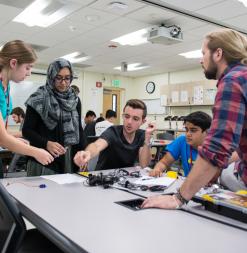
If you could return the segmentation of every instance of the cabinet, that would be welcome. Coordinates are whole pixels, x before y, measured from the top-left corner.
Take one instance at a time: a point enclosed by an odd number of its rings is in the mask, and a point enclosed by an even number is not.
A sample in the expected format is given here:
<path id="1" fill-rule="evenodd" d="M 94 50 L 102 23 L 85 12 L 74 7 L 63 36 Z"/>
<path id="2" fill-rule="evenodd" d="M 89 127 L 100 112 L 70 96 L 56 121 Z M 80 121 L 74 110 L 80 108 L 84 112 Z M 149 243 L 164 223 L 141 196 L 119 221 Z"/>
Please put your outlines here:
<path id="1" fill-rule="evenodd" d="M 170 84 L 169 97 L 169 105 L 172 106 L 170 105 L 176 106 L 180 104 L 180 84 L 172 84 L 171 86 Z"/>
<path id="2" fill-rule="evenodd" d="M 203 99 L 204 103 L 204 104 L 213 105 L 215 100 L 215 97 L 217 92 L 216 81 L 214 80 L 209 80 L 211 81 L 206 81 L 204 85 Z"/>
<path id="3" fill-rule="evenodd" d="M 205 80 L 203 81 L 198 81 L 190 82 L 175 84 L 161 86 L 160 90 L 161 92 L 161 98 L 163 98 L 165 102 L 161 105 L 166 106 L 188 106 L 209 105 L 213 105 L 214 103 L 215 96 L 217 91 L 216 85 L 216 81 L 214 80 Z"/>

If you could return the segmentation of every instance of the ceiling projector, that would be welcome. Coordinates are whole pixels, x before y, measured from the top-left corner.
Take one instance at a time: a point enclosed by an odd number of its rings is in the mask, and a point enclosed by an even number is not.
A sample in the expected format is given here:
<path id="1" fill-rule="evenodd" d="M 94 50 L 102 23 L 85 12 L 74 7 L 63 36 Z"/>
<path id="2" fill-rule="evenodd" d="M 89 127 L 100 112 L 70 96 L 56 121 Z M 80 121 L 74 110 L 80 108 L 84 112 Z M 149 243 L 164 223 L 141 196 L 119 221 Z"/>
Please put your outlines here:
<path id="1" fill-rule="evenodd" d="M 182 42 L 183 40 L 183 34 L 180 27 L 175 25 L 167 27 L 163 25 L 159 26 L 152 27 L 148 34 L 147 40 L 152 43 L 157 43 L 166 45 L 170 45 Z"/>

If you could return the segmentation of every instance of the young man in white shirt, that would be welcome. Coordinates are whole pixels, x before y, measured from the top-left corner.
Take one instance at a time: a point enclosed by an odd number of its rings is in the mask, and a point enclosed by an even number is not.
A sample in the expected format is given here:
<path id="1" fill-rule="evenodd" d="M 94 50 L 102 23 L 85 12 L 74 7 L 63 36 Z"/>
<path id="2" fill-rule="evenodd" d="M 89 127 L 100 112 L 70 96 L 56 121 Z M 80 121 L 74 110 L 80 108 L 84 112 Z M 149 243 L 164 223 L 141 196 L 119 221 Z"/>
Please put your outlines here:
<path id="1" fill-rule="evenodd" d="M 96 123 L 95 128 L 95 130 L 96 136 L 100 136 L 106 129 L 115 124 L 114 123 L 114 122 L 117 116 L 115 111 L 109 109 L 109 110 L 106 111 L 106 120 Z"/>

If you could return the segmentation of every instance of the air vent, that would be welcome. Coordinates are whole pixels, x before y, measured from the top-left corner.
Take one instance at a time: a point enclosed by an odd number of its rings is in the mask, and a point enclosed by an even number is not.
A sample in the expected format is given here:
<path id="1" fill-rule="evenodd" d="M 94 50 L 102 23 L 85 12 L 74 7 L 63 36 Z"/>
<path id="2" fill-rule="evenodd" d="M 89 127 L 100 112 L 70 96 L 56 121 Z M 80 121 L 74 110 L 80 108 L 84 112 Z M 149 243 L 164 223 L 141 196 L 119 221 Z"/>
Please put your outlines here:
<path id="1" fill-rule="evenodd" d="M 30 44 L 33 48 L 35 51 L 40 52 L 44 50 L 49 48 L 49 47 L 41 45 L 34 44 Z"/>

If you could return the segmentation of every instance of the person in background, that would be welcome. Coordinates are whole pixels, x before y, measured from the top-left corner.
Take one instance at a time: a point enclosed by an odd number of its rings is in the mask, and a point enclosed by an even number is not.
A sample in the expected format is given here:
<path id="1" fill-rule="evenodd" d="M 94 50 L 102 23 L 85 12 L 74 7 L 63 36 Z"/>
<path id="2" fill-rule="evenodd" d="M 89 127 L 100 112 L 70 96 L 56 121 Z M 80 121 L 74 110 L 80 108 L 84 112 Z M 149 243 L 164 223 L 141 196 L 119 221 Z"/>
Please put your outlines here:
<path id="1" fill-rule="evenodd" d="M 99 117 L 95 120 L 96 123 L 104 121 L 105 119 L 105 118 L 101 116 Z"/>
<path id="2" fill-rule="evenodd" d="M 22 41 L 18 40 L 14 40 L 6 43 L 0 51 L 0 86 L 1 94 L 8 94 L 4 101 L 5 102 L 0 104 L 0 146 L 17 153 L 34 157 L 38 161 L 43 164 L 47 164 L 53 161 L 53 157 L 45 150 L 33 147 L 26 144 L 14 137 L 7 133 L 4 122 L 3 117 L 7 116 L 10 106 L 8 105 L 10 102 L 9 92 L 6 93 L 10 86 L 9 81 L 11 80 L 17 83 L 22 81 L 31 74 L 31 69 L 36 61 L 37 57 L 34 51 L 31 46 Z M 1 178 L 4 174 L 0 172 Z"/>
<path id="3" fill-rule="evenodd" d="M 86 125 L 94 121 L 96 117 L 96 115 L 94 111 L 89 110 L 88 112 L 87 110 L 86 116 L 85 114 L 84 120 L 82 124 L 83 129 L 85 129 Z"/>
<path id="4" fill-rule="evenodd" d="M 99 122 L 97 122 L 95 126 L 95 130 L 96 136 L 100 136 L 105 130 L 114 124 L 114 120 L 115 121 L 117 116 L 115 111 L 109 109 L 109 110 L 106 111 L 106 116 L 105 114 L 106 120 Z"/>
<path id="5" fill-rule="evenodd" d="M 95 125 L 100 122 L 105 120 L 104 119 L 103 117 L 98 117 L 95 121 L 88 123 L 84 129 L 84 134 L 88 141 L 88 137 L 96 136 Z M 90 142 L 91 144 L 91 141 Z"/>
<path id="6" fill-rule="evenodd" d="M 15 137 L 20 138 L 24 137 L 22 135 L 22 129 L 24 121 L 25 115 L 25 114 L 24 110 L 20 107 L 15 107 L 12 111 L 11 113 L 12 117 L 12 118 L 16 124 L 20 124 L 19 131 L 11 133 L 10 131 L 10 135 L 11 134 Z"/>
<path id="7" fill-rule="evenodd" d="M 206 35 L 202 47 L 202 55 L 201 64 L 207 79 L 217 79 L 217 92 L 213 109 L 213 120 L 209 131 L 203 143 L 198 149 L 198 157 L 189 175 L 176 194 L 171 196 L 158 196 L 146 199 L 141 206 L 144 208 L 151 207 L 155 207 L 167 209 L 173 209 L 178 208 L 185 204 L 203 187 L 217 174 L 223 169 L 230 171 L 230 175 L 233 180 L 229 182 L 228 188 L 233 190 L 247 189 L 247 93 L 247 38 L 240 33 L 231 29 L 220 29 Z M 231 156 L 234 151 L 237 151 L 239 159 L 237 162 L 233 163 L 227 168 Z"/>
<path id="8" fill-rule="evenodd" d="M 30 143 L 24 139 L 23 138 L 22 133 L 22 129 L 25 117 L 25 113 L 23 109 L 20 107 L 14 107 L 11 113 L 12 118 L 16 124 L 20 124 L 19 129 L 19 131 L 12 132 L 8 131 L 10 134 L 17 138 L 22 138 L 20 139 L 28 144 Z M 24 170 L 26 170 L 27 157 L 19 154 L 15 153 L 10 163 L 8 168 L 8 172 L 13 172 L 19 170 L 19 171 Z"/>
<path id="9" fill-rule="evenodd" d="M 30 141 L 31 145 L 45 149 L 51 153 L 55 159 L 50 165 L 43 166 L 32 159 L 29 159 L 27 166 L 27 176 L 35 176 L 64 173 L 71 173 L 76 172 L 79 168 L 74 165 L 72 158 L 78 150 L 84 149 L 84 145 L 83 130 L 81 126 L 81 103 L 74 91 L 70 86 L 73 79 L 73 72 L 70 62 L 61 58 L 52 62 L 48 67 L 46 84 L 38 88 L 38 90 L 30 96 L 26 102 L 27 110 L 22 132 L 24 137 Z"/>
<path id="10" fill-rule="evenodd" d="M 181 135 L 166 147 L 166 153 L 161 160 L 157 163 L 152 171 L 149 172 L 150 176 L 161 176 L 163 172 L 167 171 L 174 162 L 180 158 L 182 163 L 182 167 L 184 172 L 184 176 L 187 177 L 193 165 L 193 164 L 197 157 L 198 151 L 197 152 L 198 147 L 202 144 L 207 134 L 207 131 L 210 127 L 212 118 L 205 112 L 198 111 L 190 114 L 184 118 L 184 125 L 186 133 L 185 135 Z"/>
<path id="11" fill-rule="evenodd" d="M 145 123 L 147 112 L 146 104 L 142 101 L 137 99 L 130 99 L 126 104 L 123 110 L 123 125 L 112 126 L 102 133 L 99 139 L 87 146 L 86 150 L 78 152 L 74 158 L 74 162 L 79 166 L 83 166 L 92 158 L 99 155 L 98 164 L 97 162 L 96 170 L 101 170 L 134 166 L 135 162 L 139 159 L 140 166 L 144 168 L 149 165 L 151 158 L 151 153 L 150 142 L 151 136 L 155 128 L 154 124 L 148 124 L 148 127 L 144 130 L 139 129 L 141 125 Z"/>
<path id="12" fill-rule="evenodd" d="M 77 96 L 79 95 L 80 91 L 79 87 L 75 85 L 71 85 L 71 87 L 74 91 Z"/>

